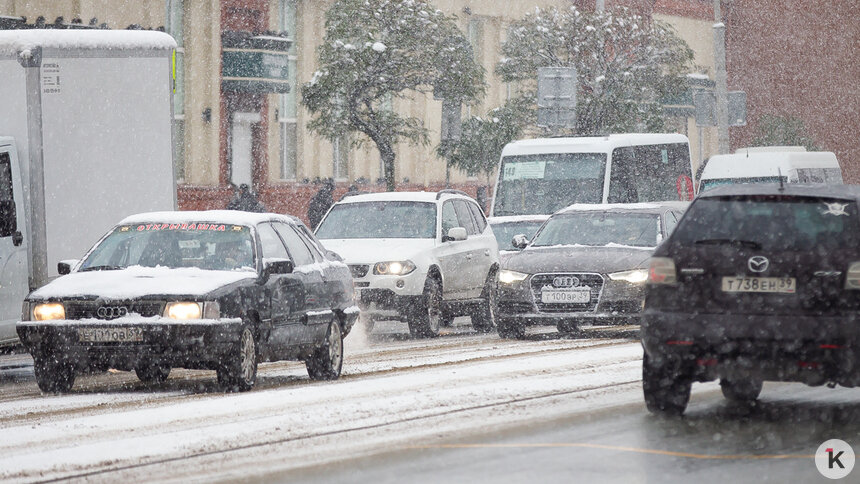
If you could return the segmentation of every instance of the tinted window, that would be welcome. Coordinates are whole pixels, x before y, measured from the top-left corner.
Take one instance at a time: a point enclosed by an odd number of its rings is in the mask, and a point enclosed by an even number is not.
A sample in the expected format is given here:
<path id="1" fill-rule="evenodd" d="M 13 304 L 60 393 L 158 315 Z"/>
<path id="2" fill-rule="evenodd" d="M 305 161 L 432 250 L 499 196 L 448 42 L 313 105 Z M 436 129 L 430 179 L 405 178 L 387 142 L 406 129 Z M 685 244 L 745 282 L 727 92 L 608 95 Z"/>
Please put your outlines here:
<path id="1" fill-rule="evenodd" d="M 304 242 L 292 227 L 279 223 L 273 224 L 285 243 L 293 261 L 296 266 L 311 264 L 315 262 L 311 252 Z"/>
<path id="2" fill-rule="evenodd" d="M 456 227 L 461 226 L 456 212 L 454 206 L 453 201 L 448 201 L 443 204 L 442 213 L 442 234 L 447 236 L 449 229 Z"/>
<path id="3" fill-rule="evenodd" d="M 733 178 L 711 179 L 704 179 L 701 184 L 700 191 L 703 192 L 719 186 L 727 185 L 742 184 L 765 183 L 776 184 L 780 182 L 780 176 L 767 176 L 765 177 L 753 177 Z M 784 184 L 788 182 L 787 176 L 782 176 L 781 178 Z"/>
<path id="4" fill-rule="evenodd" d="M 755 249 L 805 251 L 815 249 L 826 251 L 855 246 L 858 235 L 857 204 L 848 201 L 818 198 L 802 198 L 778 196 L 754 197 L 707 198 L 699 200 L 692 205 L 673 236 L 673 243 L 687 245 L 738 245 Z"/>
<path id="5" fill-rule="evenodd" d="M 0 154 L 0 200 L 14 200 L 13 191 L 11 166 L 11 162 L 9 154 L 4 152 Z"/>
<path id="6" fill-rule="evenodd" d="M 426 202 L 392 201 L 342 203 L 334 206 L 316 230 L 316 236 L 320 239 L 395 238 L 434 238 L 436 227 L 436 212 L 434 203 Z"/>
<path id="7" fill-rule="evenodd" d="M 475 204 L 467 201 L 467 205 L 472 213 L 474 219 L 477 225 L 478 232 L 482 234 L 486 227 L 487 222 L 480 208 Z"/>
<path id="8" fill-rule="evenodd" d="M 574 245 L 598 246 L 617 245 L 643 247 L 654 247 L 658 244 L 659 224 L 659 216 L 652 214 L 618 213 L 611 212 L 585 212 L 587 213 L 564 214 L 551 217 L 532 241 L 532 246 Z"/>
<path id="9" fill-rule="evenodd" d="M 476 225 L 470 210 L 464 200 L 454 200 L 453 202 L 457 217 L 460 226 L 465 228 L 468 235 L 475 235 L 478 233 Z"/>
<path id="10" fill-rule="evenodd" d="M 283 243 L 270 224 L 260 224 L 257 228 L 262 248 L 262 255 L 266 258 L 273 258 L 290 259 L 289 255 Z"/>
<path id="11" fill-rule="evenodd" d="M 676 144 L 644 145 L 621 148 L 613 150 L 608 203 L 628 203 L 673 200 L 686 200 L 687 184 L 692 187 L 690 158 L 688 145 L 683 143 Z"/>

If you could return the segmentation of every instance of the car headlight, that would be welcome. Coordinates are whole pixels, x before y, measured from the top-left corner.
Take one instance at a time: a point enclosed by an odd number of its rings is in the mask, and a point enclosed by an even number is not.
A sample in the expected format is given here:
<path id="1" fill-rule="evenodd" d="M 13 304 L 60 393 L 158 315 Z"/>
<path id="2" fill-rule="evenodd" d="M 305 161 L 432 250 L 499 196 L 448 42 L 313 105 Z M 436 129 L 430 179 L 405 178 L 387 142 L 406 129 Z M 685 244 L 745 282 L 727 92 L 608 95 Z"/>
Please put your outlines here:
<path id="1" fill-rule="evenodd" d="M 631 270 L 611 273 L 609 275 L 610 280 L 623 281 L 633 284 L 642 284 L 646 282 L 648 278 L 648 269 L 635 269 Z"/>
<path id="2" fill-rule="evenodd" d="M 390 261 L 377 263 L 374 267 L 373 273 L 377 275 L 405 275 L 410 273 L 416 269 L 416 267 L 414 263 L 408 260 L 404 261 Z"/>
<path id="3" fill-rule="evenodd" d="M 166 317 L 173 319 L 198 319 L 201 317 L 202 313 L 201 303 L 193 302 L 170 302 L 165 307 L 163 315 Z"/>
<path id="4" fill-rule="evenodd" d="M 62 303 L 42 303 L 40 304 L 36 304 L 33 309 L 33 316 L 36 321 L 59 320 L 65 319 L 65 311 Z"/>
<path id="5" fill-rule="evenodd" d="M 511 284 L 525 280 L 529 275 L 529 274 L 519 272 L 510 270 L 503 269 L 499 271 L 499 282 L 505 284 Z"/>

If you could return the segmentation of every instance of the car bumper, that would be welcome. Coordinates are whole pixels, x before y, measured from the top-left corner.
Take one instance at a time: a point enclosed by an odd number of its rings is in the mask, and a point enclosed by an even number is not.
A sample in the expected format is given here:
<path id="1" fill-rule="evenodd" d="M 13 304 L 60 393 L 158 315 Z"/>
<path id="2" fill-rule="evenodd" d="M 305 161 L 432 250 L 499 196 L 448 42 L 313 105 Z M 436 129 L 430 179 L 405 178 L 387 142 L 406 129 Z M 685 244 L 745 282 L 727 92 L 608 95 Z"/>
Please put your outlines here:
<path id="1" fill-rule="evenodd" d="M 404 295 L 395 293 L 392 289 L 366 288 L 360 290 L 360 295 L 358 298 L 362 314 L 372 319 L 376 319 L 397 318 L 407 314 L 412 311 L 420 305 L 422 301 L 422 296 Z"/>
<path id="2" fill-rule="evenodd" d="M 47 351 L 61 354 L 64 358 L 81 366 L 96 366 L 132 369 L 141 361 L 158 360 L 174 366 L 193 368 L 214 368 L 234 347 L 239 338 L 243 326 L 241 319 L 195 320 L 178 322 L 164 318 L 146 318 L 139 320 L 130 317 L 109 321 L 86 320 L 74 321 L 19 322 L 16 328 L 22 342 L 32 354 Z M 113 341 L 121 334 L 128 329 L 140 331 L 139 340 L 125 341 Z M 88 341 L 83 334 L 94 329 L 112 341 Z"/>
<path id="3" fill-rule="evenodd" d="M 753 377 L 770 381 L 796 381 L 814 385 L 833 382 L 848 386 L 860 386 L 860 314 L 833 316 L 696 314 L 647 311 L 641 317 L 641 338 L 645 352 L 652 361 L 667 363 L 682 369 L 698 381 L 707 381 L 719 378 L 741 379 Z"/>

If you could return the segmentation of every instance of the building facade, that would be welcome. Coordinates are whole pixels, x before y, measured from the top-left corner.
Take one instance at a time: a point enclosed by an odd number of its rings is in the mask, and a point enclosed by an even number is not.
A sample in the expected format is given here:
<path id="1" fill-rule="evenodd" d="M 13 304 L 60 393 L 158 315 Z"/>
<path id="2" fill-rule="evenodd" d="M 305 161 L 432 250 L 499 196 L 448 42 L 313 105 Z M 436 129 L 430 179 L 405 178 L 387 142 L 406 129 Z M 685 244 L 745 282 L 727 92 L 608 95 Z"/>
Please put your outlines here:
<path id="1" fill-rule="evenodd" d="M 336 197 L 354 183 L 362 190 L 383 190 L 384 186 L 376 182 L 383 174 L 379 155 L 371 142 L 356 150 L 347 139 L 330 141 L 308 131 L 309 114 L 299 105 L 300 86 L 310 80 L 317 67 L 316 51 L 324 36 L 325 12 L 335 0 L 138 0 L 130 3 L 107 0 L 0 0 L 0 16 L 25 16 L 30 24 L 40 15 L 48 22 L 63 16 L 61 23 L 79 19 L 82 24 L 105 24 L 110 28 L 162 28 L 177 39 L 175 102 L 175 153 L 180 209 L 223 208 L 232 195 L 232 184 L 247 183 L 253 187 L 269 210 L 305 217 L 309 198 L 320 188 L 312 181 L 332 177 L 337 183 Z M 434 4 L 445 13 L 456 15 L 461 29 L 471 42 L 476 60 L 485 69 L 488 86 L 485 98 L 477 105 L 464 107 L 463 116 L 482 115 L 514 95 L 516 86 L 507 85 L 496 76 L 495 69 L 509 25 L 539 7 L 566 7 L 574 4 L 583 9 L 594 9 L 595 0 L 434 0 Z M 397 146 L 396 179 L 402 189 L 437 189 L 445 186 L 446 162 L 435 154 L 441 123 L 441 102 L 428 95 L 417 94 L 408 99 L 395 99 L 391 108 L 420 119 L 430 131 L 430 145 L 415 146 L 404 143 Z M 711 0 L 605 0 L 607 8 L 620 3 L 672 25 L 693 50 L 700 75 L 713 77 L 713 12 Z M 669 121 L 674 131 L 689 135 L 695 163 L 716 151 L 716 129 L 698 129 L 686 105 Z M 451 183 L 473 194 L 488 182 L 451 169 Z"/>

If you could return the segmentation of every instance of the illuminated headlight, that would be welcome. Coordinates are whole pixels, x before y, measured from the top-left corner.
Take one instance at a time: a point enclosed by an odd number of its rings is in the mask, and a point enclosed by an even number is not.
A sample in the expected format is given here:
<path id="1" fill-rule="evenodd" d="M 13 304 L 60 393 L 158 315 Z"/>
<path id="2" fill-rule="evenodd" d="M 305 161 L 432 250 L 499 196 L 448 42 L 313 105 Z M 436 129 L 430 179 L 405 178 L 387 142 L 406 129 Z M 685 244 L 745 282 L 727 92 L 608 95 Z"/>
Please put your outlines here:
<path id="1" fill-rule="evenodd" d="M 199 319 L 203 312 L 202 313 L 201 303 L 193 302 L 172 302 L 165 305 L 164 316 L 173 319 Z"/>
<path id="2" fill-rule="evenodd" d="M 624 281 L 633 284 L 640 284 L 645 283 L 648 279 L 648 269 L 636 269 L 634 270 L 624 271 L 612 273 L 609 274 L 609 279 L 617 281 Z"/>
<path id="3" fill-rule="evenodd" d="M 65 319 L 65 313 L 63 304 L 59 303 L 44 303 L 40 304 L 36 304 L 33 309 L 33 317 L 36 321 L 59 320 Z"/>
<path id="4" fill-rule="evenodd" d="M 373 273 L 377 275 L 405 275 L 410 273 L 416 269 L 416 267 L 414 263 L 408 260 L 404 261 L 398 261 L 380 262 L 374 265 Z"/>
<path id="5" fill-rule="evenodd" d="M 525 280 L 530 274 L 509 270 L 502 269 L 499 273 L 499 282 L 505 284 L 511 284 Z"/>

